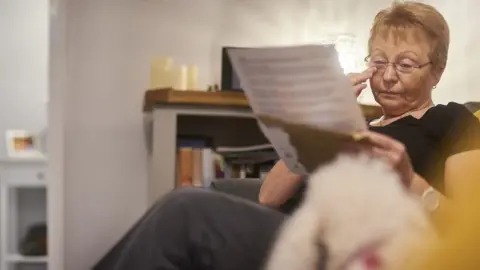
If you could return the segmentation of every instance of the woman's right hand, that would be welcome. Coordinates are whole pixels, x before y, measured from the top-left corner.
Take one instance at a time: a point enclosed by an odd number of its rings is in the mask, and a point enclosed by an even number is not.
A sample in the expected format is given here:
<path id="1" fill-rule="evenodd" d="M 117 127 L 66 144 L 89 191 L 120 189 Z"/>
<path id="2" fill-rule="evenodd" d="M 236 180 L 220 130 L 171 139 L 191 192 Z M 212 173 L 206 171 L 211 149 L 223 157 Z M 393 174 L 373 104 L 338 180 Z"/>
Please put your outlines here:
<path id="1" fill-rule="evenodd" d="M 375 73 L 377 71 L 375 67 L 370 67 L 360 73 L 351 73 L 347 74 L 347 76 L 350 80 L 354 89 L 354 91 L 357 98 L 361 93 L 367 86 L 366 81 L 372 77 Z"/>

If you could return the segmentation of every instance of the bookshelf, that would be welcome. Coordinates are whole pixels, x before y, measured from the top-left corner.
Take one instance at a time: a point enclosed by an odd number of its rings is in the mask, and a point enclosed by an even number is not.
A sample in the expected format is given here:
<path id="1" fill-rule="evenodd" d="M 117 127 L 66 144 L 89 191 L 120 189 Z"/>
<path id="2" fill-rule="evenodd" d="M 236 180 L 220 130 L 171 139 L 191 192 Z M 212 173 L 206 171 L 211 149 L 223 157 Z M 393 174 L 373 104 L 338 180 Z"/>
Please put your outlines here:
<path id="1" fill-rule="evenodd" d="M 144 106 L 146 143 L 150 153 L 149 158 L 148 204 L 151 204 L 159 198 L 175 188 L 176 176 L 176 139 L 178 134 L 189 136 L 203 136 L 208 137 L 218 145 L 241 146 L 266 143 L 266 139 L 260 131 L 249 107 L 243 95 L 235 93 L 184 91 L 177 91 L 164 89 L 146 91 Z"/>
<path id="2" fill-rule="evenodd" d="M 11 270 L 47 270 L 48 255 L 26 255 L 21 253 L 20 244 L 28 232 L 31 227 L 37 224 L 47 224 L 47 200 L 46 202 L 47 184 L 46 174 L 47 166 L 47 160 L 43 158 L 35 159 L 0 159 L 0 202 L 1 206 L 0 213 L 0 269 Z"/>
<path id="3" fill-rule="evenodd" d="M 247 146 L 264 144 L 268 142 L 260 130 L 246 99 L 244 93 L 227 91 L 213 92 L 189 91 L 177 91 L 169 88 L 167 89 L 154 89 L 146 91 L 144 98 L 144 129 L 146 145 L 149 155 L 148 203 L 151 204 L 159 198 L 175 188 L 176 170 L 176 143 L 177 135 L 204 136 L 211 138 L 216 146 Z M 380 108 L 376 106 L 362 105 L 362 109 L 367 120 L 372 120 L 381 114 Z"/>

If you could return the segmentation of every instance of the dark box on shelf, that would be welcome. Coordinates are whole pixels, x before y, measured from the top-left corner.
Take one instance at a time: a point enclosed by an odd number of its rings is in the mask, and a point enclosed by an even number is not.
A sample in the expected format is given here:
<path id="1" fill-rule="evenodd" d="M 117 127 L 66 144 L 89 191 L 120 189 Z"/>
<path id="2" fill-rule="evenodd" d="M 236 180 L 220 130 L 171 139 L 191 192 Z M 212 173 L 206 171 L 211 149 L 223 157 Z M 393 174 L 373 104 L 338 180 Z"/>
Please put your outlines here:
<path id="1" fill-rule="evenodd" d="M 239 79 L 233 67 L 230 59 L 228 54 L 228 50 L 233 49 L 247 49 L 249 48 L 233 47 L 222 47 L 221 68 L 221 91 L 228 91 L 243 92 L 243 89 L 241 88 Z"/>

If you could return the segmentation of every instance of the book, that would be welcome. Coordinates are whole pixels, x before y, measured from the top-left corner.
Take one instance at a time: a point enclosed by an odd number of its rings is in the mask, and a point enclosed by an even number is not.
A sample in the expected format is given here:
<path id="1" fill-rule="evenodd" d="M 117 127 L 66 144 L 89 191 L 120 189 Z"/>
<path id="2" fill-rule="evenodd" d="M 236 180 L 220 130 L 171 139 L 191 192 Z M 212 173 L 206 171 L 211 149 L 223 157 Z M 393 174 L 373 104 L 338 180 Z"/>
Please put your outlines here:
<path id="1" fill-rule="evenodd" d="M 232 49 L 228 52 L 234 69 L 238 75 L 241 86 L 258 121 L 260 128 L 272 145 L 279 156 L 293 172 L 300 174 L 307 174 L 313 171 L 321 164 L 330 161 L 348 143 L 354 143 L 365 139 L 359 134 L 367 129 L 367 125 L 362 114 L 361 108 L 357 102 L 352 86 L 342 69 L 334 45 L 306 45 L 286 47 L 267 47 L 243 49 Z"/>

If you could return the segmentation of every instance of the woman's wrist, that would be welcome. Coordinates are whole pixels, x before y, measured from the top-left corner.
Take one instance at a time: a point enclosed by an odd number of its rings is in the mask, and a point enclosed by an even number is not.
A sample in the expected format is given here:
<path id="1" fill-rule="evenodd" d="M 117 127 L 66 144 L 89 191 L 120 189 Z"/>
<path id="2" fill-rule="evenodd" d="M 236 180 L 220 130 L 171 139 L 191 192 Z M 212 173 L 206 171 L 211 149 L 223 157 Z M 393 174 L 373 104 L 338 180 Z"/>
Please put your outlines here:
<path id="1" fill-rule="evenodd" d="M 441 204 L 443 205 L 445 201 L 442 195 L 435 189 L 421 176 L 415 173 L 411 183 L 410 190 L 415 195 L 419 198 L 426 209 L 427 210 L 432 213 L 437 211 Z"/>
<path id="2" fill-rule="evenodd" d="M 414 172 L 410 185 L 409 190 L 414 194 L 421 197 L 422 196 L 423 196 L 426 191 L 431 187 L 425 179 L 419 175 L 415 173 Z"/>

